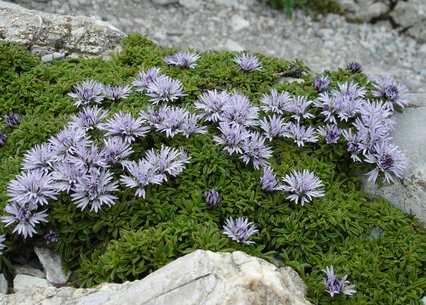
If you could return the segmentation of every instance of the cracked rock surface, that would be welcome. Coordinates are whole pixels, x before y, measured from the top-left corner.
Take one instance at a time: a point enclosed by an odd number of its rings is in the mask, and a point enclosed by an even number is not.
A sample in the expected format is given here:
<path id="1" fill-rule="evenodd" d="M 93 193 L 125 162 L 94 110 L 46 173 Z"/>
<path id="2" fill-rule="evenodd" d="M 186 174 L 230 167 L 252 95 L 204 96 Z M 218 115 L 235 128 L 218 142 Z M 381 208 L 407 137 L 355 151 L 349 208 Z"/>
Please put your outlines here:
<path id="1" fill-rule="evenodd" d="M 314 72 L 319 73 L 326 69 L 335 69 L 353 61 L 359 62 L 365 71 L 371 78 L 393 74 L 397 80 L 407 85 L 411 92 L 426 92 L 426 43 L 421 39 L 413 39 L 413 33 L 425 33 L 421 22 L 408 28 L 395 28 L 389 20 L 402 23 L 398 18 L 406 18 L 398 12 L 406 6 L 418 16 L 425 9 L 424 0 L 339 0 L 349 13 L 351 9 L 366 16 L 360 16 L 375 24 L 367 23 L 362 24 L 348 23 L 345 17 L 331 14 L 314 21 L 302 12 L 296 11 L 292 19 L 285 14 L 266 5 L 264 0 L 177 0 L 171 1 L 161 0 L 36 0 L 12 0 L 25 7 L 52 13 L 88 16 L 98 20 L 106 21 L 127 34 L 137 32 L 144 34 L 160 44 L 169 47 L 201 50 L 228 50 L 237 51 L 246 50 L 291 60 L 299 59 L 305 62 Z M 407 19 L 414 20 L 414 16 Z"/>
<path id="2" fill-rule="evenodd" d="M 115 304 L 152 305 L 237 305 L 241 304 L 250 305 L 264 304 L 271 305 L 307 305 L 312 304 L 305 299 L 306 286 L 296 272 L 289 267 L 279 268 L 261 259 L 250 256 L 242 252 L 224 253 L 216 253 L 208 251 L 199 250 L 180 258 L 151 274 L 142 280 L 121 284 L 105 284 L 93 289 L 77 289 L 70 287 L 54 288 L 46 280 L 38 278 L 31 279 L 25 278 L 31 284 L 13 294 L 0 297 L 0 303 L 4 305 L 33 305 L 50 304 L 73 305 L 111 305 Z M 19 275 L 23 277 L 30 277 L 25 275 Z"/>

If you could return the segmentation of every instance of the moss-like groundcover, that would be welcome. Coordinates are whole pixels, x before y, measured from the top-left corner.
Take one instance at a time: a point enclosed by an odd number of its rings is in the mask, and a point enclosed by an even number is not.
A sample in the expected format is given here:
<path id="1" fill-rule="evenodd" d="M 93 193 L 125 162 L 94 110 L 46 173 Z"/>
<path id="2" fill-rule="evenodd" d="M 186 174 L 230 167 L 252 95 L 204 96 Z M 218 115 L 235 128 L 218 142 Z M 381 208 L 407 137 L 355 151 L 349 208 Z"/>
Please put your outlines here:
<path id="1" fill-rule="evenodd" d="M 415 219 L 394 208 L 384 199 L 368 200 L 354 171 L 369 172 L 375 168 L 375 164 L 352 162 L 345 138 L 341 136 L 336 143 L 328 143 L 320 134 L 317 142 L 306 142 L 298 147 L 291 137 L 282 137 L 263 143 L 272 149 L 272 156 L 268 161 L 275 175 L 280 178 L 290 174 L 293 170 L 308 170 L 321 180 L 324 195 L 302 205 L 288 199 L 289 191 L 264 191 L 260 182 L 264 171 L 253 167 L 252 159 L 247 165 L 237 153 L 232 155 L 214 140 L 213 135 L 219 136 L 218 123 L 200 120 L 208 132 L 185 137 L 182 133 L 172 137 L 154 130 L 132 142 L 130 160 L 140 160 L 151 147 L 159 150 L 164 145 L 177 149 L 183 146 L 189 158 L 183 171 L 175 176 L 167 176 L 167 181 L 147 186 L 145 198 L 135 196 L 135 189 L 127 187 L 119 177 L 130 174 L 120 165 L 111 165 L 109 171 L 120 187 L 112 193 L 117 198 L 111 206 L 103 205 L 97 213 L 88 206 L 80 209 L 64 191 L 38 210 L 48 209 L 48 222 L 35 225 L 37 233 L 30 239 L 12 232 L 16 224 L 0 227 L 6 238 L 1 263 L 2 273 L 13 273 L 12 265 L 14 257 L 31 253 L 34 245 L 50 246 L 62 255 L 67 268 L 73 271 L 72 281 L 77 286 L 89 287 L 104 282 L 119 282 L 141 278 L 179 257 L 197 249 L 220 251 L 240 251 L 295 268 L 308 286 L 308 299 L 315 304 L 419 304 L 426 291 L 426 233 Z M 194 102 L 207 90 L 237 92 L 248 97 L 253 106 L 261 106 L 262 95 L 271 93 L 272 88 L 314 100 L 320 95 L 314 88 L 315 76 L 300 62 L 290 62 L 258 55 L 263 69 L 245 73 L 234 61 L 235 52 L 209 52 L 201 54 L 196 67 L 191 69 L 166 64 L 162 59 L 178 50 L 160 47 L 141 35 L 132 35 L 126 39 L 123 51 L 108 61 L 97 59 L 70 59 L 44 64 L 36 57 L 16 46 L 0 43 L 0 115 L 16 113 L 20 116 L 20 124 L 9 128 L 2 120 L 0 130 L 9 137 L 0 150 L 0 201 L 2 210 L 10 203 L 9 184 L 21 171 L 21 164 L 25 153 L 37 144 L 46 142 L 69 122 L 70 116 L 81 111 L 68 95 L 76 84 L 88 79 L 121 86 L 132 83 L 139 71 L 159 67 L 162 73 L 182 82 L 185 95 L 167 104 L 182 107 L 195 114 Z M 136 117 L 153 103 L 147 94 L 133 90 L 127 98 L 115 101 L 105 100 L 101 106 L 112 116 L 120 110 Z M 251 237 L 252 244 L 236 243 L 224 234 L 223 224 L 230 217 L 246 217 L 259 231 Z M 321 281 L 326 267 L 332 265 L 339 278 L 346 274 L 357 292 L 351 296 L 341 294 L 330 297 Z M 372 98 L 373 84 L 361 73 L 347 69 L 323 72 L 332 80 L 327 92 L 343 83 L 352 81 L 366 88 L 365 98 Z M 321 109 L 311 104 L 308 111 L 315 117 L 298 118 L 301 124 L 315 128 L 325 125 Z M 216 206 L 205 202 L 204 193 L 212 189 L 218 192 L 221 200 Z M 44 235 L 52 230 L 57 234 L 57 241 L 47 244 Z M 91 133 L 97 145 L 102 145 L 103 132 L 98 130 Z M 298 74 L 304 83 L 291 82 L 281 77 Z M 354 119 L 338 121 L 339 128 L 351 128 Z M 294 120 L 291 113 L 283 113 L 282 118 L 287 121 Z M 253 131 L 263 132 L 259 126 L 250 126 Z M 260 110 L 260 118 L 267 115 Z"/>

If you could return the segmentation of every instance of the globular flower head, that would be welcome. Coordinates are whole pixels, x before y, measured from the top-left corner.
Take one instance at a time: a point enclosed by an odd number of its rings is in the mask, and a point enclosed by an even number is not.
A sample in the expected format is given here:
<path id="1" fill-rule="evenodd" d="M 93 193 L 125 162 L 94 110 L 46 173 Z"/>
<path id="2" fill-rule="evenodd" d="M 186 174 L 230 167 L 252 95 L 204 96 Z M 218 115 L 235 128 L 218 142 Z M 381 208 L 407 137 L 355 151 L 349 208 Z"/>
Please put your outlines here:
<path id="1" fill-rule="evenodd" d="M 346 65 L 346 69 L 352 72 L 353 73 L 357 73 L 362 72 L 362 68 L 360 64 L 356 62 L 352 62 Z"/>
<path id="2" fill-rule="evenodd" d="M 84 147 L 90 143 L 91 143 L 89 135 L 85 131 L 84 129 L 77 127 L 67 126 L 57 134 L 49 139 L 49 143 L 52 145 L 52 149 L 54 153 L 55 157 L 55 161 L 60 161 L 71 155 L 75 154 L 81 147 Z"/>
<path id="3" fill-rule="evenodd" d="M 133 151 L 129 143 L 126 143 L 123 139 L 115 137 L 111 137 L 113 138 L 107 138 L 103 140 L 104 145 L 102 149 L 102 152 L 106 159 L 109 163 L 114 164 L 120 163 L 133 153 Z"/>
<path id="4" fill-rule="evenodd" d="M 4 115 L 4 119 L 8 127 L 12 127 L 16 126 L 20 124 L 20 118 L 18 114 L 14 113 L 12 114 L 8 114 Z"/>
<path id="5" fill-rule="evenodd" d="M 234 153 L 242 153 L 242 147 L 244 139 L 249 135 L 249 131 L 242 126 L 238 125 L 231 125 L 224 122 L 220 122 L 218 128 L 221 132 L 221 136 L 213 136 L 215 142 L 222 145 L 225 145 L 224 149 L 232 155 Z"/>
<path id="6" fill-rule="evenodd" d="M 338 90 L 334 89 L 331 92 L 331 93 L 335 100 L 334 102 L 340 107 L 338 115 L 341 120 L 346 121 L 350 118 L 354 117 L 358 112 L 359 105 L 362 103 L 366 93 L 365 87 L 361 87 L 356 83 L 351 81 L 351 82 L 338 83 Z"/>
<path id="7" fill-rule="evenodd" d="M 193 69 L 197 66 L 196 62 L 200 59 L 200 56 L 197 54 L 189 52 L 184 52 L 180 51 L 180 52 L 174 54 L 170 56 L 168 56 L 164 58 L 164 62 L 169 65 L 173 65 L 180 66 L 180 67 Z"/>
<path id="8" fill-rule="evenodd" d="M 183 93 L 182 83 L 178 80 L 174 80 L 168 76 L 161 75 L 147 85 L 146 90 L 148 91 L 147 96 L 150 96 L 150 101 L 154 104 L 158 104 L 162 102 L 172 102 L 185 95 L 187 95 Z"/>
<path id="9" fill-rule="evenodd" d="M 110 206 L 114 204 L 114 200 L 119 198 L 110 194 L 118 189 L 118 183 L 112 180 L 113 178 L 111 173 L 105 169 L 98 169 L 92 168 L 88 173 L 81 177 L 77 177 L 77 183 L 73 186 L 71 195 L 72 201 L 77 207 L 83 210 L 89 205 L 91 211 L 97 212 L 105 205 Z"/>
<path id="10" fill-rule="evenodd" d="M 154 149 L 148 150 L 144 159 L 151 165 L 154 171 L 158 174 L 164 175 L 164 180 L 167 180 L 165 175 L 166 173 L 172 176 L 176 176 L 184 170 L 186 163 L 189 163 L 189 158 L 183 148 L 177 149 L 169 147 L 162 145 L 160 150 L 158 154 Z"/>
<path id="11" fill-rule="evenodd" d="M 22 169 L 27 170 L 41 170 L 47 173 L 47 172 L 51 171 L 55 162 L 55 154 L 52 145 L 49 143 L 43 143 L 33 147 L 27 152 L 24 154 L 24 158 L 22 164 Z"/>
<path id="12" fill-rule="evenodd" d="M 179 133 L 186 133 L 183 129 L 183 125 L 187 117 L 191 116 L 191 113 L 185 109 L 180 107 L 163 107 L 162 110 L 163 113 L 161 121 L 154 125 L 157 131 L 164 132 L 167 137 L 173 137 Z M 191 119 L 196 119 L 193 115 Z M 187 121 L 188 124 L 192 122 Z M 185 126 L 189 128 L 190 126 Z M 196 126 L 191 126 L 194 127 L 198 127 Z M 187 131 L 190 132 L 190 130 Z"/>
<path id="13" fill-rule="evenodd" d="M 258 125 L 258 118 L 259 108 L 251 105 L 249 99 L 244 95 L 236 93 L 233 93 L 222 108 L 222 113 L 221 120 L 228 123 L 232 125 L 250 126 L 254 126 Z"/>
<path id="14" fill-rule="evenodd" d="M 111 118 L 107 120 L 107 122 L 100 125 L 99 128 L 107 131 L 105 136 L 109 136 L 121 138 L 125 143 L 131 143 L 136 140 L 137 137 L 143 137 L 149 132 L 150 128 L 143 125 L 143 122 L 141 118 L 133 118 L 130 113 L 127 113 L 120 111 Z"/>
<path id="15" fill-rule="evenodd" d="M 77 84 L 73 87 L 73 91 L 68 94 L 71 98 L 75 100 L 74 105 L 78 107 L 82 105 L 83 106 L 93 103 L 99 104 L 103 101 L 104 97 L 104 90 L 103 86 L 100 82 L 92 80 L 87 80 Z"/>
<path id="16" fill-rule="evenodd" d="M 218 192 L 214 189 L 212 189 L 210 190 L 205 192 L 204 195 L 204 199 L 207 205 L 214 207 L 218 205 L 220 201 L 220 196 Z"/>
<path id="17" fill-rule="evenodd" d="M 238 64 L 243 71 L 249 72 L 253 71 L 260 70 L 262 69 L 262 65 L 258 58 L 256 56 L 244 53 L 244 54 L 237 55 L 234 59 L 234 62 Z"/>
<path id="18" fill-rule="evenodd" d="M 286 124 L 287 128 L 285 132 L 284 135 L 286 137 L 292 138 L 295 143 L 296 143 L 298 147 L 302 147 L 303 146 L 307 143 L 315 143 L 318 141 L 318 137 L 316 133 L 314 128 L 310 126 L 306 127 L 302 125 L 296 124 L 291 122 L 291 123 Z"/>
<path id="19" fill-rule="evenodd" d="M 112 101 L 117 101 L 126 98 L 130 95 L 131 91 L 131 87 L 130 85 L 122 86 L 118 86 L 108 85 L 104 87 L 104 97 Z"/>
<path id="20" fill-rule="evenodd" d="M 337 99 L 333 96 L 325 92 L 321 92 L 323 93 L 320 93 L 318 98 L 314 101 L 314 105 L 322 110 L 321 114 L 325 116 L 325 122 L 330 122 L 335 124 L 337 123 L 336 119 L 339 113 L 341 113 L 343 109 L 343 105 L 341 100 Z"/>
<path id="21" fill-rule="evenodd" d="M 261 109 L 266 112 L 270 111 L 271 112 L 278 114 L 283 114 L 286 110 L 286 106 L 291 98 L 291 96 L 288 92 L 284 92 L 278 93 L 278 91 L 275 88 L 271 89 L 270 94 L 263 94 L 260 101 L 262 105 L 261 104 Z"/>
<path id="22" fill-rule="evenodd" d="M 329 86 L 331 83 L 331 79 L 326 75 L 322 75 L 314 80 L 314 84 L 313 86 L 316 91 L 321 92 L 325 91 Z"/>
<path id="23" fill-rule="evenodd" d="M 313 118 L 314 116 L 310 113 L 308 112 L 308 108 L 311 103 L 312 105 L 312 101 L 308 101 L 307 97 L 301 96 L 294 96 L 286 103 L 285 107 L 287 111 L 293 113 L 292 117 L 294 118 L 299 122 L 301 118 Z"/>
<path id="24" fill-rule="evenodd" d="M 108 167 L 106 157 L 102 150 L 93 143 L 89 145 L 85 146 L 79 148 L 76 152 L 74 156 L 69 156 L 67 159 L 68 162 L 70 162 L 76 166 L 85 168 L 88 172 L 92 168 L 104 168 Z"/>
<path id="25" fill-rule="evenodd" d="M 85 107 L 82 111 L 75 115 L 72 115 L 69 126 L 76 128 L 80 128 L 86 131 L 86 132 L 98 128 L 99 126 L 104 120 L 107 117 L 108 111 L 102 109 L 96 106 L 92 107 Z"/>
<path id="26" fill-rule="evenodd" d="M 230 238 L 238 243 L 248 244 L 252 244 L 255 242 L 250 240 L 251 236 L 252 236 L 258 232 L 257 228 L 254 226 L 253 222 L 249 222 L 247 218 L 240 217 L 235 220 L 230 217 L 225 221 L 225 225 L 223 226 L 224 230 L 224 234 Z"/>
<path id="27" fill-rule="evenodd" d="M 53 186 L 52 175 L 40 170 L 25 171 L 18 175 L 8 183 L 7 194 L 10 198 L 9 201 L 18 204 L 22 206 L 26 205 L 35 206 L 48 204 L 48 199 L 56 199 L 57 192 Z"/>
<path id="28" fill-rule="evenodd" d="M 32 237 L 36 232 L 35 226 L 41 222 L 47 222 L 47 216 L 46 209 L 40 212 L 36 212 L 37 206 L 29 205 L 24 205 L 22 206 L 16 203 L 13 203 L 6 205 L 4 211 L 10 215 L 5 216 L 1 217 L 1 221 L 5 224 L 6 227 L 13 224 L 17 224 L 16 225 L 12 232 L 14 233 L 16 232 L 21 235 L 26 239 L 28 237 Z"/>
<path id="29" fill-rule="evenodd" d="M 171 107 L 166 105 L 164 105 L 157 108 L 156 110 L 153 106 L 149 106 L 148 109 L 140 112 L 139 115 L 142 120 L 147 123 L 152 127 L 159 129 L 163 124 L 163 123 L 168 116 L 169 116 L 169 112 Z"/>
<path id="30" fill-rule="evenodd" d="M 45 233 L 43 237 L 46 243 L 47 244 L 56 243 L 58 240 L 58 235 L 56 231 L 50 230 L 46 234 Z"/>
<path id="31" fill-rule="evenodd" d="M 255 169 L 269 165 L 268 159 L 272 156 L 272 149 L 264 144 L 265 138 L 257 132 L 251 132 L 248 137 L 245 138 L 242 144 L 242 155 L 239 157 L 247 164 L 251 162 Z"/>
<path id="32" fill-rule="evenodd" d="M 8 137 L 5 133 L 1 132 L 0 133 L 0 147 L 5 145 L 8 139 Z"/>
<path id="33" fill-rule="evenodd" d="M 383 98 L 392 111 L 394 109 L 394 105 L 398 105 L 399 107 L 403 108 L 409 103 L 406 99 L 405 94 L 408 90 L 406 86 L 396 82 L 392 76 L 388 75 L 387 77 L 381 78 L 376 79 L 373 83 L 374 90 L 372 90 L 372 94 L 377 97 Z"/>
<path id="34" fill-rule="evenodd" d="M 293 170 L 290 174 L 286 175 L 283 179 L 284 184 L 283 186 L 283 190 L 288 192 L 291 194 L 286 198 L 293 201 L 297 204 L 301 204 L 302 206 L 306 203 L 311 201 L 315 197 L 320 197 L 324 196 L 324 191 L 319 189 L 323 186 L 322 181 L 311 172 L 307 170 L 299 171 L 301 170 Z"/>
<path id="35" fill-rule="evenodd" d="M 328 267 L 327 265 L 326 270 L 322 270 L 326 273 L 327 279 L 322 279 L 321 283 L 325 285 L 326 289 L 326 292 L 328 292 L 332 298 L 335 295 L 337 295 L 342 293 L 348 295 L 352 295 L 357 292 L 354 289 L 355 285 L 348 285 L 350 281 L 347 281 L 347 275 L 345 275 L 342 279 L 338 279 L 336 274 L 333 269 L 333 266 Z"/>
<path id="36" fill-rule="evenodd" d="M 64 191 L 68 194 L 78 181 L 78 179 L 83 177 L 87 172 L 87 168 L 81 164 L 77 165 L 72 159 L 67 158 L 59 162 L 54 165 L 54 169 L 52 173 L 52 178 L 54 182 L 53 187 L 59 192 Z"/>
<path id="37" fill-rule="evenodd" d="M 5 234 L 1 234 L 0 237 L 0 255 L 4 254 L 3 253 L 3 249 L 5 248 L 5 246 L 4 242 L 6 238 L 5 239 Z"/>
<path id="38" fill-rule="evenodd" d="M 159 68 L 155 67 L 146 71 L 146 72 L 142 70 L 140 71 L 137 78 L 132 82 L 132 86 L 136 88 L 136 91 L 141 92 L 143 92 L 147 88 L 149 84 L 153 83 L 161 74 L 161 70 Z"/>
<path id="39" fill-rule="evenodd" d="M 317 128 L 317 130 L 318 134 L 324 137 L 325 137 L 326 143 L 327 144 L 337 143 L 340 138 L 340 136 L 342 132 L 338 127 L 337 125 L 328 125 L 324 127 L 321 127 L 323 126 Z"/>
<path id="40" fill-rule="evenodd" d="M 219 92 L 216 90 L 208 90 L 208 91 L 200 95 L 199 99 L 200 100 L 194 103 L 195 108 L 202 111 L 201 115 L 205 118 L 206 121 L 211 121 L 216 122 L 221 120 L 222 109 L 225 104 L 228 100 L 230 96 L 228 92 L 224 91 Z"/>
<path id="41" fill-rule="evenodd" d="M 264 172 L 261 178 L 261 188 L 266 191 L 269 192 L 280 190 L 283 190 L 283 186 L 281 185 L 273 172 L 272 168 L 268 166 L 263 169 Z"/>
<path id="42" fill-rule="evenodd" d="M 368 177 L 368 181 L 376 182 L 377 179 L 380 174 L 383 174 L 386 182 L 389 183 L 394 182 L 394 176 L 398 179 L 402 179 L 404 175 L 406 168 L 406 161 L 405 156 L 398 146 L 391 143 L 386 140 L 382 140 L 374 145 L 372 149 L 365 155 L 365 162 L 375 164 L 375 169 L 367 173 Z"/>
<path id="43" fill-rule="evenodd" d="M 284 119 L 280 117 L 279 117 L 274 114 L 272 117 L 268 116 L 264 118 L 260 122 L 260 126 L 264 133 L 267 139 L 271 140 L 278 137 L 284 136 L 285 133 L 287 129 L 287 125 Z"/>
<path id="44" fill-rule="evenodd" d="M 351 155 L 353 162 L 360 162 L 361 160 L 359 156 L 360 155 L 362 151 L 361 144 L 362 140 L 359 133 L 352 133 L 352 129 L 348 129 L 350 130 L 343 130 L 342 133 L 347 142 L 347 150 Z"/>
<path id="45" fill-rule="evenodd" d="M 198 115 L 195 115 L 191 113 L 185 117 L 180 127 L 181 130 L 184 136 L 188 138 L 190 136 L 194 134 L 205 134 L 207 131 L 207 127 L 199 124 L 199 120 L 202 118 Z"/>

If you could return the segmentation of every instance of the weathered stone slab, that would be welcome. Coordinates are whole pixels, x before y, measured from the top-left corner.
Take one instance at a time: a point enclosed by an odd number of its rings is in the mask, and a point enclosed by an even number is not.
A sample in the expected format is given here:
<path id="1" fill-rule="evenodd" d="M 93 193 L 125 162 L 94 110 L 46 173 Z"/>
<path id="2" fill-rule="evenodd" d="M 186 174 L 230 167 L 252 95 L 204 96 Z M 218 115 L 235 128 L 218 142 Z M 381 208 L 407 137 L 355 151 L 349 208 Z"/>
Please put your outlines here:
<path id="1" fill-rule="evenodd" d="M 52 284 L 56 286 L 60 286 L 66 284 L 70 276 L 70 272 L 64 272 L 62 265 L 62 261 L 60 256 L 55 252 L 49 249 L 40 247 L 34 247 L 34 251 L 38 257 L 42 265 L 46 275 L 46 279 Z"/>
<path id="2" fill-rule="evenodd" d="M 72 57 L 85 56 L 105 58 L 112 54 L 121 50 L 121 43 L 126 35 L 107 23 L 94 19 L 80 16 L 76 17 L 44 13 L 39 11 L 29 10 L 12 3 L 6 2 L 0 0 L 0 39 L 9 42 L 21 44 L 29 49 L 35 54 L 41 55 L 50 54 L 54 52 L 64 53 Z"/>

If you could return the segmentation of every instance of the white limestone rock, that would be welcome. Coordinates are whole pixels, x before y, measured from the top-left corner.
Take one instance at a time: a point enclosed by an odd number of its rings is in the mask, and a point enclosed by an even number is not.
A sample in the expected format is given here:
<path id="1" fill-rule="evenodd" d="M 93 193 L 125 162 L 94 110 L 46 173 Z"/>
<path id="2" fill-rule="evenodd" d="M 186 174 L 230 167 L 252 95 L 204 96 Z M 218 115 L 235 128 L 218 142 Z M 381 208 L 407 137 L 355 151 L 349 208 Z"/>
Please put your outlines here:
<path id="1" fill-rule="evenodd" d="M 65 273 L 62 267 L 61 257 L 55 252 L 49 249 L 40 247 L 34 247 L 34 251 L 38 257 L 45 271 L 46 279 L 52 284 L 56 286 L 60 286 L 66 284 L 70 276 L 70 272 Z"/>
<path id="2" fill-rule="evenodd" d="M 6 279 L 3 274 L 0 274 L 0 297 L 2 294 L 6 294 L 8 289 L 8 283 Z"/>
<path id="3" fill-rule="evenodd" d="M 32 267 L 28 265 L 15 265 L 14 267 L 16 275 L 17 274 L 24 274 L 29 275 L 34 277 L 45 278 L 47 278 L 46 277 L 43 271 L 39 269 Z"/>
<path id="4" fill-rule="evenodd" d="M 45 279 L 24 274 L 17 274 L 14 279 L 13 282 L 13 288 L 15 293 L 24 293 L 30 290 L 39 289 L 39 288 L 44 289 L 44 288 L 53 287 L 49 282 Z"/>
<path id="5" fill-rule="evenodd" d="M 121 50 L 121 43 L 126 35 L 107 23 L 87 17 L 78 16 L 78 17 L 67 16 L 45 13 L 39 11 L 29 10 L 12 3 L 6 2 L 0 0 L 0 39 L 6 41 L 20 44 L 28 48 L 35 54 L 41 55 L 50 54 L 54 52 L 65 53 L 71 57 L 85 56 L 106 58 L 110 55 Z"/>
<path id="6" fill-rule="evenodd" d="M 77 305 L 112 305 L 120 304 L 143 305 L 220 305 L 224 304 L 231 305 L 253 305 L 257 304 L 270 305 L 307 305 L 312 304 L 305 299 L 306 286 L 296 272 L 289 267 L 279 268 L 261 259 L 250 256 L 242 252 L 226 253 L 215 253 L 208 251 L 198 250 L 192 253 L 180 258 L 151 274 L 142 280 L 120 284 L 105 284 L 93 289 L 76 289 L 69 287 L 54 288 L 45 283 L 33 289 L 18 290 L 16 294 L 8 295 L 3 298 L 3 305 L 46 304 Z M 34 303 L 27 303 L 32 299 Z"/>

